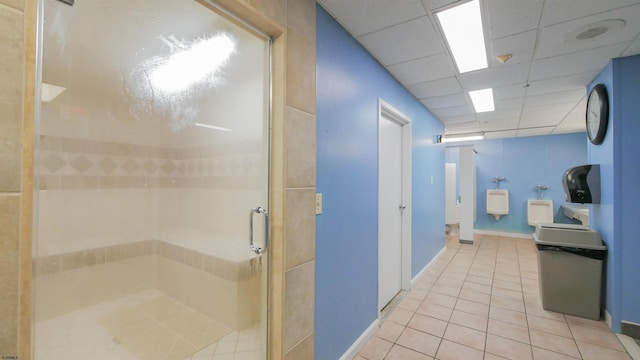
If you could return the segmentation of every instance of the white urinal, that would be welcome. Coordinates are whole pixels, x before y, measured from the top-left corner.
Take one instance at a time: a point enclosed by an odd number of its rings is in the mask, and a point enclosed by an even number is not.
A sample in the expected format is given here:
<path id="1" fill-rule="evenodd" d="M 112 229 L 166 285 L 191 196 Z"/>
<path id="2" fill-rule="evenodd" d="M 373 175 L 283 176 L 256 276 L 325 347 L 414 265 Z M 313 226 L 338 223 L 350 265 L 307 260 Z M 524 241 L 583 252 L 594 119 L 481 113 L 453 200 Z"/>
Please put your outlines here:
<path id="1" fill-rule="evenodd" d="M 528 216 L 528 224 L 531 226 L 535 226 L 539 223 L 554 223 L 554 219 L 553 200 L 528 200 L 527 208 Z"/>
<path id="2" fill-rule="evenodd" d="M 491 190 L 487 190 L 486 195 L 487 199 L 486 200 L 487 208 L 486 210 L 487 214 L 493 215 L 497 221 L 504 215 L 509 214 L 509 194 L 508 190 L 492 189 Z"/>

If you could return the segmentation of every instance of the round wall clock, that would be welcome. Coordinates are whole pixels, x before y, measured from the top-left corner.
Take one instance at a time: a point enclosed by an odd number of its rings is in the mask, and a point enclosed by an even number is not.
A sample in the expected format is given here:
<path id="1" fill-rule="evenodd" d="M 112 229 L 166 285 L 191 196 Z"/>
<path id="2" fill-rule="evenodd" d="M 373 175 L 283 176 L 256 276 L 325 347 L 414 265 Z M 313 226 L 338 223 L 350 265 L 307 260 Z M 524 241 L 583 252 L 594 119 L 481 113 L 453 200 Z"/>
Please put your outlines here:
<path id="1" fill-rule="evenodd" d="M 609 106 L 608 96 L 605 86 L 602 84 L 598 84 L 593 87 L 589 95 L 588 100 L 586 114 L 586 125 L 587 135 L 592 144 L 599 145 L 602 143 L 606 134 L 608 124 Z"/>

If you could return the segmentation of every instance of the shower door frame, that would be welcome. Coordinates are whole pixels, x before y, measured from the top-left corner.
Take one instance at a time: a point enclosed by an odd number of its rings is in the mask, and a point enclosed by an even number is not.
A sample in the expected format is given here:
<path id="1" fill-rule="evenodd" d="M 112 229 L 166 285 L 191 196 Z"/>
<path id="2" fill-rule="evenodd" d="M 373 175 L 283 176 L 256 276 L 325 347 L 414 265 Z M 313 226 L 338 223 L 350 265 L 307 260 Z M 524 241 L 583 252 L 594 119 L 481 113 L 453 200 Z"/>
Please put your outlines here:
<path id="1" fill-rule="evenodd" d="M 266 353 L 268 359 L 282 359 L 284 352 L 284 225 L 285 151 L 284 140 L 286 72 L 286 28 L 282 26 L 241 0 L 194 0 L 202 5 L 260 38 L 267 38 L 269 51 L 268 58 L 268 122 L 268 182 L 269 246 L 266 252 L 267 264 L 267 315 Z M 31 26 L 25 16 L 27 34 L 32 30 L 35 34 L 33 64 L 35 65 L 32 73 L 34 82 L 32 94 L 25 93 L 25 106 L 33 106 L 33 152 L 39 149 L 39 134 L 37 130 L 41 120 L 41 96 L 43 45 L 44 0 L 27 0 L 34 8 L 32 14 L 35 18 L 35 26 Z M 18 345 L 19 358 L 32 358 L 34 354 L 35 304 L 35 288 L 34 273 L 30 271 L 24 273 L 29 280 L 21 283 L 24 287 L 21 292 L 30 303 L 29 312 L 22 312 L 20 319 L 22 324 L 29 324 L 28 331 L 22 332 L 30 336 L 20 338 Z M 39 163 L 33 155 L 32 177 L 30 241 L 27 248 L 29 261 L 24 262 L 21 267 L 31 269 L 37 246 L 38 211 L 38 201 L 39 183 L 36 174 Z M 27 91 L 29 81 L 27 77 Z"/>

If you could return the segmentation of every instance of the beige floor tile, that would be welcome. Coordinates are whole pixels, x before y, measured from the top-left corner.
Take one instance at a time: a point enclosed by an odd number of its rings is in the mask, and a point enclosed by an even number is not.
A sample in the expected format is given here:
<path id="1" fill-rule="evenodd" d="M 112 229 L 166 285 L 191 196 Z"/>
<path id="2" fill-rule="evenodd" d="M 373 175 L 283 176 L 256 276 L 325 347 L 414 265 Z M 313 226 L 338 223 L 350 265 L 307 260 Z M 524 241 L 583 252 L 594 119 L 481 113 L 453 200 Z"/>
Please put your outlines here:
<path id="1" fill-rule="evenodd" d="M 626 352 L 618 351 L 608 348 L 579 341 L 577 343 L 580 350 L 583 360 L 631 360 L 631 358 Z"/>
<path id="2" fill-rule="evenodd" d="M 457 297 L 460 292 L 461 288 L 461 284 L 460 286 L 453 285 L 441 284 L 436 283 L 430 290 L 430 292 L 433 292 L 451 296 L 456 297 Z"/>
<path id="3" fill-rule="evenodd" d="M 415 299 L 419 301 L 423 301 L 428 293 L 428 288 L 424 289 L 420 289 L 414 288 L 407 294 L 407 298 Z"/>
<path id="4" fill-rule="evenodd" d="M 485 294 L 491 294 L 491 286 L 489 285 L 480 284 L 473 282 L 467 281 L 463 284 L 462 289 L 467 290 L 469 290 Z"/>
<path id="5" fill-rule="evenodd" d="M 442 337 L 447 327 L 448 322 L 442 320 L 416 313 L 409 322 L 407 326 L 414 329 L 430 334 L 435 336 Z"/>
<path id="6" fill-rule="evenodd" d="M 360 351 L 359 355 L 368 360 L 382 360 L 390 350 L 393 345 L 393 343 L 375 336 L 368 341 Z"/>
<path id="7" fill-rule="evenodd" d="M 485 351 L 485 355 L 484 360 L 507 360 L 507 358 L 501 357 L 493 354 L 487 353 Z"/>
<path id="8" fill-rule="evenodd" d="M 509 323 L 520 326 L 527 327 L 527 321 L 526 316 L 524 313 L 503 308 L 499 307 L 494 307 L 490 307 L 489 316 L 491 318 Z"/>
<path id="9" fill-rule="evenodd" d="M 404 326 L 408 323 L 412 316 L 413 316 L 414 312 L 410 311 L 400 308 L 395 308 L 392 313 L 388 316 L 387 321 L 391 321 L 400 325 Z"/>
<path id="10" fill-rule="evenodd" d="M 505 280 L 497 279 L 494 278 L 493 287 L 520 292 L 521 292 L 522 288 L 522 284 L 521 284 L 519 279 L 516 281 L 509 281 Z"/>
<path id="11" fill-rule="evenodd" d="M 561 321 L 565 321 L 565 317 L 563 314 L 555 312 L 544 310 L 541 303 L 525 303 L 525 307 L 527 315 L 532 315 L 550 319 Z"/>
<path id="12" fill-rule="evenodd" d="M 425 297 L 424 303 L 428 303 L 447 307 L 454 308 L 457 298 L 453 296 L 436 293 L 430 293 Z"/>
<path id="13" fill-rule="evenodd" d="M 459 344 L 460 344 L 479 350 L 484 351 L 486 336 L 486 332 L 473 329 L 463 326 L 455 324 L 449 324 L 443 337 L 443 338 Z"/>
<path id="14" fill-rule="evenodd" d="M 503 282 L 517 283 L 521 283 L 521 278 L 518 276 L 511 275 L 507 274 L 495 274 L 494 277 L 494 282 L 500 281 Z"/>
<path id="15" fill-rule="evenodd" d="M 520 342 L 530 344 L 529 332 L 528 328 L 501 321 L 494 319 L 489 319 L 488 328 L 488 333 L 506 338 Z"/>
<path id="16" fill-rule="evenodd" d="M 530 345 L 518 342 L 513 340 L 490 334 L 488 334 L 487 337 L 486 347 L 485 351 L 489 353 L 509 359 L 520 360 L 532 359 L 532 351 Z"/>
<path id="17" fill-rule="evenodd" d="M 467 275 L 466 279 L 466 282 L 471 282 L 484 285 L 492 285 L 493 280 L 492 278 L 475 276 L 476 275 Z"/>
<path id="18" fill-rule="evenodd" d="M 561 321 L 550 319 L 545 318 L 532 315 L 527 315 L 528 325 L 530 329 L 532 329 L 549 333 L 561 336 L 568 338 L 572 338 L 572 334 L 566 321 Z"/>
<path id="19" fill-rule="evenodd" d="M 400 345 L 418 352 L 431 356 L 435 356 L 437 350 L 441 340 L 441 338 L 416 330 L 407 327 L 402 333 L 396 343 Z"/>
<path id="20" fill-rule="evenodd" d="M 488 317 L 489 305 L 484 304 L 464 299 L 458 299 L 455 306 L 455 309 L 476 315 Z"/>
<path id="21" fill-rule="evenodd" d="M 530 329 L 531 345 L 556 352 L 575 357 L 579 357 L 580 354 L 574 340 L 548 333 Z"/>
<path id="22" fill-rule="evenodd" d="M 448 321 L 450 319 L 453 309 L 451 308 L 426 302 L 422 302 L 424 303 L 417 309 L 417 313 L 424 315 L 430 316 L 441 320 Z"/>
<path id="23" fill-rule="evenodd" d="M 454 310 L 451 316 L 450 322 L 456 324 L 482 331 L 486 331 L 487 327 L 488 318 L 485 316 L 480 316 L 467 313 L 458 310 Z"/>
<path id="24" fill-rule="evenodd" d="M 603 331 L 611 332 L 611 330 L 608 326 L 605 321 L 601 320 L 600 321 L 583 318 L 570 315 L 564 315 L 565 318 L 570 327 L 576 326 L 587 327 L 597 329 Z"/>
<path id="25" fill-rule="evenodd" d="M 514 299 L 495 295 L 491 295 L 491 307 L 500 307 L 506 309 L 520 312 L 525 313 L 525 305 L 523 300 Z"/>
<path id="26" fill-rule="evenodd" d="M 421 300 L 416 299 L 406 296 L 398 305 L 398 307 L 402 308 L 409 311 L 415 312 L 422 302 Z"/>
<path id="27" fill-rule="evenodd" d="M 607 328 L 606 330 L 598 328 L 589 327 L 577 325 L 570 326 L 572 334 L 575 340 L 609 348 L 618 351 L 626 351 L 616 336 Z"/>
<path id="28" fill-rule="evenodd" d="M 430 360 L 434 358 L 426 355 L 404 347 L 396 345 L 394 345 L 389 352 L 385 358 L 385 360 Z"/>
<path id="29" fill-rule="evenodd" d="M 490 295 L 470 290 L 464 289 L 462 289 L 459 295 L 459 299 L 460 298 L 481 303 L 486 304 L 490 304 L 491 299 Z"/>
<path id="30" fill-rule="evenodd" d="M 496 286 L 494 280 L 494 286 L 493 284 L 491 295 L 516 300 L 523 301 L 523 295 L 521 291 L 520 290 L 516 290 L 518 291 L 501 288 Z"/>
<path id="31" fill-rule="evenodd" d="M 447 340 L 443 340 L 438 350 L 436 358 L 440 360 L 457 360 L 461 359 L 470 360 L 482 360 L 484 355 L 482 351 L 475 349 L 453 342 Z"/>
<path id="32" fill-rule="evenodd" d="M 375 335 L 383 339 L 391 342 L 395 342 L 405 327 L 396 323 L 386 320 L 380 327 L 376 332 Z"/>
<path id="33" fill-rule="evenodd" d="M 567 355 L 562 354 L 548 350 L 539 348 L 537 347 L 533 347 L 533 356 L 534 360 L 575 360 L 576 358 L 575 357 L 571 357 Z"/>

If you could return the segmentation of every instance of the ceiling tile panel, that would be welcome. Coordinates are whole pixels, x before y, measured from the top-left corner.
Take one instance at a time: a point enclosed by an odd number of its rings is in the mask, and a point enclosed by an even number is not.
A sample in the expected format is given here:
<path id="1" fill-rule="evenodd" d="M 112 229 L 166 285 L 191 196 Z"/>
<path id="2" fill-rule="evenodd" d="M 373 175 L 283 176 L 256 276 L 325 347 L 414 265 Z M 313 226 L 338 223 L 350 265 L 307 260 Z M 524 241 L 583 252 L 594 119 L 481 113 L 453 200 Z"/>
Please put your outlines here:
<path id="1" fill-rule="evenodd" d="M 461 123 L 445 124 L 445 134 L 459 134 L 475 132 L 480 132 L 481 130 L 479 124 L 476 122 L 470 122 L 466 123 Z"/>
<path id="2" fill-rule="evenodd" d="M 467 106 L 461 106 L 451 107 L 436 109 L 430 109 L 432 113 L 433 113 L 439 118 L 453 117 L 465 115 L 471 115 L 475 113 L 471 105 Z"/>
<path id="3" fill-rule="evenodd" d="M 640 39 L 638 39 L 631 43 L 627 50 L 625 51 L 623 55 L 626 56 L 628 56 L 640 54 Z"/>
<path id="4" fill-rule="evenodd" d="M 542 8 L 542 0 L 522 0 L 518 1 L 510 0 L 488 0 L 484 9 L 488 9 L 488 14 L 490 37 L 494 39 L 516 34 L 537 28 Z"/>
<path id="5" fill-rule="evenodd" d="M 586 97 L 576 105 L 562 121 L 557 126 L 553 133 L 581 132 L 585 132 L 586 130 L 585 118 L 586 108 Z"/>
<path id="6" fill-rule="evenodd" d="M 557 125 L 573 108 L 576 105 L 573 103 L 566 103 L 562 104 L 558 104 L 541 106 L 530 107 L 524 108 L 522 117 L 519 126 L 522 127 L 530 127 L 553 126 Z"/>
<path id="7" fill-rule="evenodd" d="M 456 2 L 460 0 L 422 0 L 423 3 L 425 7 L 426 8 L 433 11 L 433 10 L 437 10 L 447 6 L 448 5 Z"/>
<path id="8" fill-rule="evenodd" d="M 413 20 L 366 35 L 357 38 L 383 65 L 387 66 L 443 52 L 443 46 L 441 41 L 437 35 L 428 17 L 424 16 L 417 19 Z"/>
<path id="9" fill-rule="evenodd" d="M 485 124 L 495 123 L 507 121 L 511 122 L 515 121 L 516 126 L 520 115 L 520 109 L 519 109 L 501 110 L 489 112 L 485 112 L 476 114 L 476 117 L 479 122 L 484 125 Z"/>
<path id="10" fill-rule="evenodd" d="M 442 108 L 454 107 L 461 106 L 466 106 L 470 105 L 470 103 L 465 95 L 461 93 L 458 94 L 448 95 L 437 97 L 427 98 L 420 101 L 427 106 L 430 110 L 434 110 Z"/>
<path id="11" fill-rule="evenodd" d="M 479 123 L 482 130 L 487 132 L 490 131 L 498 131 L 507 129 L 510 130 L 515 130 L 518 126 L 518 122 L 517 118 L 513 119 L 504 119 L 500 121 L 496 121 L 487 123 Z"/>
<path id="12" fill-rule="evenodd" d="M 415 96 L 420 99 L 431 97 L 447 95 L 458 93 L 462 91 L 457 79 L 458 78 L 452 77 L 448 77 L 448 78 L 424 82 L 412 85 L 408 87 L 409 91 Z"/>
<path id="13" fill-rule="evenodd" d="M 444 78 L 453 76 L 455 72 L 451 63 L 448 58 L 444 53 L 438 54 L 409 61 L 386 67 L 389 71 L 397 79 L 406 86 Z"/>
<path id="14" fill-rule="evenodd" d="M 554 126 L 547 126 L 549 127 L 531 128 L 519 129 L 518 128 L 516 137 L 538 136 L 544 135 L 548 135 L 554 130 Z"/>
<path id="15" fill-rule="evenodd" d="M 462 115 L 464 116 L 446 117 L 440 118 L 440 119 L 446 126 L 447 124 L 464 123 L 475 122 L 476 120 L 475 115 Z"/>
<path id="16" fill-rule="evenodd" d="M 498 66 L 484 70 L 477 71 L 460 75 L 460 79 L 463 87 L 469 91 L 482 89 L 490 87 L 496 87 L 521 83 L 525 83 L 528 75 L 529 68 L 528 64 L 516 64 L 514 65 L 504 65 Z"/>
<path id="17" fill-rule="evenodd" d="M 519 34 L 498 39 L 492 41 L 490 54 L 492 54 L 490 61 L 493 67 L 504 66 L 497 58 L 497 56 L 508 54 L 512 54 L 512 57 L 505 63 L 509 65 L 522 63 L 526 62 L 530 62 L 533 56 L 533 50 L 535 46 L 537 31 L 534 30 Z"/>
<path id="18" fill-rule="evenodd" d="M 580 89 L 586 89 L 586 87 L 597 75 L 600 71 L 592 71 L 584 73 L 578 74 L 530 82 L 530 86 L 526 89 L 529 96 L 564 91 Z"/>
<path id="19" fill-rule="evenodd" d="M 522 83 L 514 85 L 502 86 L 493 88 L 494 97 L 494 101 L 505 100 L 503 99 L 524 98 L 526 91 L 524 86 L 526 82 L 522 82 Z"/>
<path id="20" fill-rule="evenodd" d="M 532 81 L 578 74 L 593 71 L 600 71 L 613 58 L 619 57 L 627 47 L 628 43 L 623 43 L 575 53 L 548 58 L 535 61 L 532 73 L 530 80 Z"/>
<path id="21" fill-rule="evenodd" d="M 563 103 L 578 103 L 581 99 L 585 97 L 586 91 L 585 89 L 579 89 L 575 90 L 572 90 L 560 92 L 548 93 L 542 94 L 540 95 L 528 96 L 525 101 L 525 106 L 529 107 L 532 106 L 547 105 Z"/>
<path id="22" fill-rule="evenodd" d="M 504 131 L 485 132 L 485 139 L 494 139 L 507 138 L 511 138 L 516 137 L 517 131 L 515 130 L 506 130 Z"/>
<path id="23" fill-rule="evenodd" d="M 331 9 L 330 13 L 356 37 L 376 31 L 390 26 L 426 15 L 425 8 L 420 0 L 363 0 L 355 1 L 333 0 L 319 0 L 319 3 L 326 9 Z"/>
<path id="24" fill-rule="evenodd" d="M 638 3 L 638 0 L 547 0 L 544 7 L 541 24 L 542 26 L 546 26 L 562 22 L 569 20 L 583 17 Z"/>
<path id="25" fill-rule="evenodd" d="M 524 103 L 524 98 L 518 98 L 497 100 L 494 96 L 494 102 L 496 110 L 496 111 L 511 110 L 520 110 Z"/>
<path id="26" fill-rule="evenodd" d="M 541 31 L 539 43 L 534 58 L 539 59 L 591 49 L 613 44 L 632 41 L 640 31 L 640 5 L 636 5 L 566 22 L 551 26 L 545 27 Z M 568 34 L 593 23 L 611 19 L 622 19 L 627 23 L 621 28 L 592 39 L 582 40 L 569 40 L 565 41 L 564 37 Z"/>

